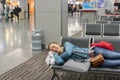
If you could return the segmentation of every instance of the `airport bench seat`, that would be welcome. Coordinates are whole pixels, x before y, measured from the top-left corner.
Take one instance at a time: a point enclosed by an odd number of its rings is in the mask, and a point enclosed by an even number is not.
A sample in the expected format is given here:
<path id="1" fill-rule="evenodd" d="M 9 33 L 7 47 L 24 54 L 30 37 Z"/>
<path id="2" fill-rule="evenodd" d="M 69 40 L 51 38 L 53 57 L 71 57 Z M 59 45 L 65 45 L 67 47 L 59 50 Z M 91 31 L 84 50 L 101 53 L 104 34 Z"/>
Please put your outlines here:
<path id="1" fill-rule="evenodd" d="M 86 37 L 63 37 L 61 41 L 62 44 L 64 44 L 64 42 L 68 41 L 72 42 L 72 43 L 77 45 L 78 46 L 89 47 L 90 43 L 92 43 L 97 42 L 103 40 L 101 41 L 106 41 L 112 43 L 114 47 L 115 51 L 120 52 L 119 46 L 120 44 L 120 38 L 116 38 L 110 37 L 108 38 L 104 37 L 102 38 L 98 37 L 92 38 L 88 37 L 90 38 Z M 119 67 L 115 68 L 110 68 L 96 67 L 90 67 L 88 71 L 84 73 L 91 73 L 95 75 L 100 74 L 116 74 L 120 75 L 120 68 Z M 57 73 L 56 72 L 57 70 L 64 71 L 77 72 L 81 74 L 82 73 L 84 72 L 80 72 L 76 70 L 72 70 L 68 68 L 64 68 L 64 66 L 54 65 L 56 64 L 52 65 L 51 64 L 51 69 L 53 69 L 53 75 L 51 79 L 52 80 L 56 79 L 59 80 L 60 79 Z"/>

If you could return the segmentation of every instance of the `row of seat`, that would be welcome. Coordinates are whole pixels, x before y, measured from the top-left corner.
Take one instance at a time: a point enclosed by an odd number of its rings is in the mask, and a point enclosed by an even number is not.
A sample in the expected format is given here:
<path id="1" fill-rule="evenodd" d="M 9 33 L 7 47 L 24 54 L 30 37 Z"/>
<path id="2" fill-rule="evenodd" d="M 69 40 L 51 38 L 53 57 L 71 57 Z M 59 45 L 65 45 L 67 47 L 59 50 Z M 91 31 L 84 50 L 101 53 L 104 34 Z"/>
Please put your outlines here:
<path id="1" fill-rule="evenodd" d="M 110 18 L 120 18 L 120 16 L 118 15 L 103 15 L 102 14 L 101 19 L 105 17 Z"/>
<path id="2" fill-rule="evenodd" d="M 114 21 L 102 20 L 96 20 L 95 23 L 98 24 L 120 24 L 120 21 Z"/>
<path id="3" fill-rule="evenodd" d="M 120 21 L 120 16 L 101 16 L 101 20 L 114 21 Z"/>
<path id="4" fill-rule="evenodd" d="M 91 23 L 85 25 L 85 34 L 84 32 L 85 36 L 90 36 L 88 35 L 92 36 L 93 36 L 93 35 L 102 37 L 107 36 L 115 36 L 119 37 L 120 33 L 120 29 L 119 31 L 120 27 L 119 29 L 120 25 L 118 24 L 89 24 Z"/>
<path id="5" fill-rule="evenodd" d="M 78 66 L 74 65 L 75 67 L 74 69 L 72 65 L 72 68 L 70 64 L 66 65 L 68 66 L 62 65 L 62 66 L 54 64 L 55 65 L 51 65 L 51 69 L 53 69 L 53 74 L 51 78 L 51 80 L 62 80 L 65 78 L 62 76 L 58 76 L 60 75 L 56 72 L 60 71 L 64 72 L 63 73 L 67 71 L 68 72 L 73 72 L 78 73 L 80 74 L 79 79 L 81 79 L 83 73 L 82 71 L 84 70 L 86 74 L 87 72 L 88 74 L 88 75 L 85 76 L 89 78 L 86 78 L 86 80 L 92 80 L 90 79 L 95 80 L 99 79 L 101 80 L 104 78 L 100 79 L 101 75 L 102 74 L 106 75 L 110 74 L 108 75 L 114 75 L 112 74 L 117 75 L 114 77 L 117 77 L 117 78 L 112 79 L 114 78 L 111 79 L 112 80 L 117 80 L 115 79 L 119 80 L 118 77 L 117 76 L 119 76 L 120 74 L 120 67 L 115 68 L 95 67 L 90 67 L 88 71 L 85 71 L 82 67 L 82 70 L 79 66 L 79 69 Z M 120 52 L 119 46 L 120 44 L 120 38 L 118 38 L 108 37 L 110 38 L 106 37 L 99 38 L 97 37 L 98 38 L 94 37 L 95 38 L 89 37 L 90 38 L 86 37 L 77 37 L 73 36 L 75 37 L 71 36 L 73 37 L 63 37 L 61 38 L 61 42 L 62 46 L 66 41 L 68 41 L 75 45 L 79 47 L 83 47 L 85 48 L 89 47 L 91 43 L 98 43 L 100 41 L 104 41 L 108 42 L 112 44 L 114 48 L 114 51 L 119 52 Z M 103 79 L 105 80 L 107 79 L 111 80 L 110 79 L 111 77 L 109 76 L 105 76 L 107 77 Z M 90 74 L 92 74 L 92 76 L 90 75 L 92 77 L 88 77 L 89 73 Z M 85 67 L 87 66 L 83 61 L 84 67 Z M 76 63 L 81 66 L 83 66 L 79 63 Z"/>

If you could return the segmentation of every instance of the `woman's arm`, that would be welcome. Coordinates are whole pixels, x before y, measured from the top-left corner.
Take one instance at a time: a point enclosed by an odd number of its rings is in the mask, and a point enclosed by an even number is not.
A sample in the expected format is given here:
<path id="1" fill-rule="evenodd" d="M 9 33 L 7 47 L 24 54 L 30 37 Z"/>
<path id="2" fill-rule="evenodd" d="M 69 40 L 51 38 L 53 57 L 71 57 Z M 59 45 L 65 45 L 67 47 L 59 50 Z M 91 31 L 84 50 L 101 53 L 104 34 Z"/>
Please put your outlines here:
<path id="1" fill-rule="evenodd" d="M 73 44 L 69 42 L 65 42 L 64 47 L 65 47 L 65 51 L 68 56 L 71 56 L 73 49 L 74 45 Z"/>
<path id="2" fill-rule="evenodd" d="M 64 64 L 64 60 L 57 54 L 59 53 L 54 53 L 53 55 L 55 59 L 55 63 L 59 65 L 60 65 Z"/>

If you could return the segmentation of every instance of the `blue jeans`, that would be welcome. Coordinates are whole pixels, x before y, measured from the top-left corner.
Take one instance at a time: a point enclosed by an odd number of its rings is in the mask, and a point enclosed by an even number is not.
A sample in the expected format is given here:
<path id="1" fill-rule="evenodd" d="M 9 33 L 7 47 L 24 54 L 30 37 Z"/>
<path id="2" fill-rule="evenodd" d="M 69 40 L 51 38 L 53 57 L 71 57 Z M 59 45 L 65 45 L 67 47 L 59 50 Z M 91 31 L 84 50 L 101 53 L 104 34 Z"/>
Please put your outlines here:
<path id="1" fill-rule="evenodd" d="M 102 66 L 103 67 L 120 67 L 120 53 L 112 51 L 105 49 L 97 47 L 94 48 L 95 55 L 102 54 L 104 58 L 104 62 Z"/>

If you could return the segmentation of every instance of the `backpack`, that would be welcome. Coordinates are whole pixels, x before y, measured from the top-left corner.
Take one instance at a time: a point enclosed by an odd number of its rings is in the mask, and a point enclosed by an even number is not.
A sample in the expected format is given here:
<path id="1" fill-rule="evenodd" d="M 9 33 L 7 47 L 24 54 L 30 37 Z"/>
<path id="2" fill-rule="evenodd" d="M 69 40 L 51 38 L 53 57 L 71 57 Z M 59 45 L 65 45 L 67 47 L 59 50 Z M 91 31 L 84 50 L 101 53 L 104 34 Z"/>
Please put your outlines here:
<path id="1" fill-rule="evenodd" d="M 91 46 L 95 46 L 107 49 L 113 51 L 113 45 L 111 43 L 103 41 L 99 41 L 101 42 L 91 44 L 90 46 L 93 47 Z"/>
<path id="2" fill-rule="evenodd" d="M 19 12 L 21 12 L 21 8 L 19 8 Z"/>

